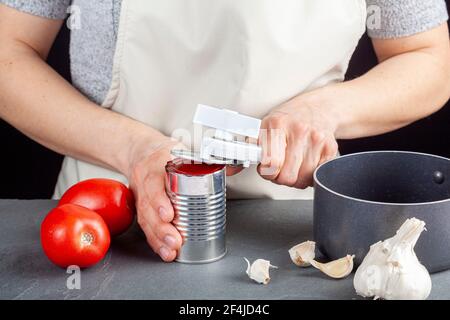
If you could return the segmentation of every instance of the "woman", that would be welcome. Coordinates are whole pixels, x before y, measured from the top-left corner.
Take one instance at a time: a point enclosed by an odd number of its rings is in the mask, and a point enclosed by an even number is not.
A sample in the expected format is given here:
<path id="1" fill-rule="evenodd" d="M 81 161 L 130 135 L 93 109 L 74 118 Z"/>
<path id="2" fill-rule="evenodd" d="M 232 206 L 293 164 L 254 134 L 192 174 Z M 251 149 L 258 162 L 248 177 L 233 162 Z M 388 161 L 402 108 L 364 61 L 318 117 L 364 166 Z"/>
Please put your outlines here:
<path id="1" fill-rule="evenodd" d="M 56 151 L 66 155 L 55 193 L 56 197 L 78 180 L 102 176 L 128 181 L 137 198 L 138 220 L 152 248 L 165 261 L 172 261 L 183 240 L 171 223 L 174 213 L 164 190 L 164 166 L 175 143 L 170 137 L 177 128 L 189 128 L 195 106 L 199 103 L 232 108 L 239 112 L 263 119 L 262 128 L 275 132 L 274 139 L 282 142 L 267 150 L 258 171 L 268 182 L 256 177 L 257 171 L 250 169 L 229 178 L 229 191 L 235 197 L 301 198 L 312 181 L 312 172 L 321 163 L 335 156 L 337 152 L 336 139 L 347 139 L 376 135 L 399 128 L 435 112 L 444 105 L 450 94 L 450 54 L 446 7 L 443 0 L 345 0 L 213 0 L 163 0 L 44 1 L 0 0 L 0 106 L 0 116 L 30 137 Z M 44 62 L 70 4 L 72 13 L 71 58 L 73 86 L 63 80 Z M 370 9 L 372 22 L 369 30 L 380 64 L 362 77 L 342 83 L 351 56 L 366 28 L 367 4 Z"/>

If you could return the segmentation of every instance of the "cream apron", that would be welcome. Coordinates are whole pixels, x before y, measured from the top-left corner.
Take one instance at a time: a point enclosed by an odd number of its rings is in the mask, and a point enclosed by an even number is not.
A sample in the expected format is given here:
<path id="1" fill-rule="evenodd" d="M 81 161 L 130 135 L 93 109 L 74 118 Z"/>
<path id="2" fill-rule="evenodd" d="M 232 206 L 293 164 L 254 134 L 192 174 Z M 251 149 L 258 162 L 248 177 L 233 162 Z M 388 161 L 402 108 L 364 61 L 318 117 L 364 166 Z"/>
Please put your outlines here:
<path id="1" fill-rule="evenodd" d="M 254 117 L 262 118 L 274 107 L 303 92 L 343 80 L 350 59 L 365 29 L 366 13 L 366 4 L 364 0 L 123 0 L 113 75 L 112 86 L 102 106 L 143 122 L 170 136 L 179 128 L 190 129 L 195 108 L 198 103 L 229 108 Z M 228 180 L 228 190 L 230 198 L 254 198 L 295 199 L 311 197 L 311 190 L 300 190 L 274 184 L 261 178 L 253 167 Z M 66 156 L 55 192 L 56 199 L 69 187 L 80 180 L 96 177 L 107 177 L 127 182 L 123 175 Z"/>

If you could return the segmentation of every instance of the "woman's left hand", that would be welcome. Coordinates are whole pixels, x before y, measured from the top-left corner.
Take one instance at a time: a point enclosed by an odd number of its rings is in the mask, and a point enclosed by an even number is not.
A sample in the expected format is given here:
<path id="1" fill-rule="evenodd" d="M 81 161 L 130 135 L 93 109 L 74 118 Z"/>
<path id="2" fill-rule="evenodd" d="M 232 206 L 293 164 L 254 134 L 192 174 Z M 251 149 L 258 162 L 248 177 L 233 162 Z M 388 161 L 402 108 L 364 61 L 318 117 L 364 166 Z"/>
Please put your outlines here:
<path id="1" fill-rule="evenodd" d="M 323 108 L 310 102 L 302 102 L 300 96 L 272 110 L 262 121 L 259 143 L 262 147 L 263 151 L 262 161 L 258 168 L 259 173 L 263 178 L 278 184 L 303 189 L 313 185 L 313 171 L 321 164 L 336 157 L 338 150 L 338 146 L 334 135 L 336 124 L 332 115 Z"/>

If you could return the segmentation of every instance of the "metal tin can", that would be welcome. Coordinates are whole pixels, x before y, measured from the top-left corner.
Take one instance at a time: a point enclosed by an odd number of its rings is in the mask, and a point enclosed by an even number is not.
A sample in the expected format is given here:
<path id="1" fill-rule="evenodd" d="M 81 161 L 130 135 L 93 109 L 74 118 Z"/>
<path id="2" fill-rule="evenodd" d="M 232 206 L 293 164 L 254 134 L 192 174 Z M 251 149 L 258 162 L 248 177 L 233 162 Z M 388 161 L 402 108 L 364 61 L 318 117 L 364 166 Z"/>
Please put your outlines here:
<path id="1" fill-rule="evenodd" d="M 195 164 L 184 159 L 178 158 L 166 164 L 166 191 L 174 207 L 175 215 L 173 223 L 183 237 L 183 244 L 178 254 L 176 261 L 186 263 L 206 263 L 218 260 L 226 254 L 226 242 L 225 238 L 226 228 L 226 177 L 224 165 Z"/>

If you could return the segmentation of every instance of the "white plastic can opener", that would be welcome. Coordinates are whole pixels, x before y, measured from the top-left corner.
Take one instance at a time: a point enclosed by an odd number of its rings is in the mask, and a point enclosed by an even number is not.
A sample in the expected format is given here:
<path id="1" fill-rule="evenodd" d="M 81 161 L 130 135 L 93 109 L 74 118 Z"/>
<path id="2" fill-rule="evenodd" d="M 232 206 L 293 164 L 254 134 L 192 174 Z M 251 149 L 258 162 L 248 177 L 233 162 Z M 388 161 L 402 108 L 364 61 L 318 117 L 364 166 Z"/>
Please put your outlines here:
<path id="1" fill-rule="evenodd" d="M 262 152 L 261 147 L 256 144 L 248 142 L 248 138 L 257 139 L 259 135 L 261 120 L 249 116 L 243 115 L 231 110 L 212 107 L 200 104 L 197 107 L 192 123 L 214 130 L 213 136 L 204 136 L 202 139 L 199 153 L 195 153 L 177 149 L 172 151 L 172 155 L 185 159 L 208 163 L 235 165 L 240 165 L 247 167 L 251 165 L 260 163 Z"/>

